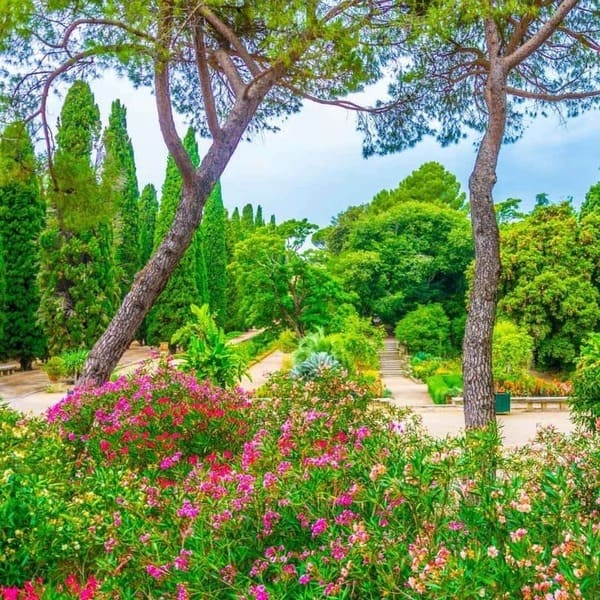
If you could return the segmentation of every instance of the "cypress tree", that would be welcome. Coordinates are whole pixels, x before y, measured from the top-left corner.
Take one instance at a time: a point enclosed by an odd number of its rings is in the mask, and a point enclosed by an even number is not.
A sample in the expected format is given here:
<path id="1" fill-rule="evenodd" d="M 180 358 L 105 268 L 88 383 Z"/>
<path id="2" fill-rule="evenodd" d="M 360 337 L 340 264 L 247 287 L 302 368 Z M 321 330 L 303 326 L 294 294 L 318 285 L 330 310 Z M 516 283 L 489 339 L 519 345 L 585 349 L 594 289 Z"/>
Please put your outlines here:
<path id="1" fill-rule="evenodd" d="M 156 189 L 152 184 L 147 184 L 143 189 L 139 200 L 138 209 L 139 231 L 140 266 L 144 265 L 150 257 L 153 249 L 158 208 L 158 201 Z"/>
<path id="2" fill-rule="evenodd" d="M 264 222 L 263 215 L 262 206 L 258 204 L 255 217 L 255 227 L 258 228 L 262 227 L 266 224 Z"/>
<path id="3" fill-rule="evenodd" d="M 208 286 L 208 297 L 210 310 L 215 316 L 216 321 L 219 326 L 223 326 L 226 320 L 227 312 L 227 252 L 225 235 L 226 225 L 226 215 L 222 199 L 221 186 L 218 181 L 205 205 L 202 223 L 200 229 L 205 261 Z"/>
<path id="4" fill-rule="evenodd" d="M 57 354 L 66 349 L 91 346 L 109 323 L 118 297 L 115 278 L 110 221 L 113 217 L 113 206 L 102 197 L 90 154 L 100 135 L 100 117 L 89 84 L 77 80 L 68 91 L 61 113 L 57 134 L 57 149 L 54 157 L 53 184 L 49 194 L 49 203 L 46 227 L 40 237 L 40 287 L 42 291 L 39 318 L 48 340 L 50 354 Z"/>
<path id="5" fill-rule="evenodd" d="M 227 221 L 226 226 L 226 242 L 228 262 L 231 262 L 235 246 L 236 243 L 241 240 L 241 224 L 239 211 L 237 207 L 236 207 Z"/>
<path id="6" fill-rule="evenodd" d="M 126 109 L 118 99 L 112 103 L 109 124 L 104 135 L 104 147 L 105 153 L 102 177 L 103 196 L 111 199 L 116 210 L 113 225 L 115 264 L 121 298 L 127 292 L 141 264 L 140 253 L 138 202 L 139 192 L 132 142 L 127 132 Z"/>
<path id="7" fill-rule="evenodd" d="M 4 246 L 2 236 L 0 232 L 0 343 L 3 339 L 4 335 L 4 326 L 7 319 L 5 298 L 6 286 L 4 251 L 3 252 Z M 5 353 L 3 344 L 0 344 L 0 358 L 5 358 Z"/>
<path id="8" fill-rule="evenodd" d="M 276 227 L 276 219 L 274 214 L 272 214 L 270 218 L 269 224 L 269 228 L 274 230 Z"/>
<path id="9" fill-rule="evenodd" d="M 198 249 L 200 236 L 197 232 L 192 243 L 171 276 L 165 288 L 155 303 L 148 319 L 147 341 L 151 344 L 156 344 L 162 341 L 170 342 L 173 333 L 191 318 L 190 307 L 192 303 L 200 305 L 206 300 L 200 297 L 198 257 L 202 252 Z M 162 189 L 160 205 L 155 227 L 154 250 L 158 247 L 171 225 L 182 194 L 182 179 L 173 159 L 170 155 L 168 159 L 165 179 Z M 184 146 L 194 165 L 199 165 L 199 156 L 194 130 L 190 127 L 184 139 Z"/>
<path id="10" fill-rule="evenodd" d="M 3 240 L 5 297 L 4 302 L 4 313 L 11 316 L 5 323 L 4 336 L 0 336 L 0 347 L 4 356 L 18 359 L 23 370 L 30 370 L 34 358 L 43 356 L 45 349 L 44 335 L 37 322 L 37 314 L 40 298 L 37 282 L 38 266 L 38 255 L 37 242 L 44 222 L 45 206 L 42 200 L 33 146 L 29 135 L 23 123 L 13 123 L 6 128 L 0 140 L 0 232 Z"/>
<path id="11" fill-rule="evenodd" d="M 241 217 L 241 222 L 242 238 L 249 236 L 253 232 L 255 228 L 253 208 L 252 204 L 247 204 L 243 207 Z"/>
<path id="12" fill-rule="evenodd" d="M 156 189 L 152 184 L 147 184 L 143 189 L 140 196 L 138 204 L 139 239 L 140 261 L 140 266 L 144 266 L 152 254 L 154 241 L 157 214 L 158 212 L 158 201 Z M 136 339 L 141 343 L 145 343 L 147 338 L 148 330 L 148 317 L 146 317 L 136 333 Z"/>

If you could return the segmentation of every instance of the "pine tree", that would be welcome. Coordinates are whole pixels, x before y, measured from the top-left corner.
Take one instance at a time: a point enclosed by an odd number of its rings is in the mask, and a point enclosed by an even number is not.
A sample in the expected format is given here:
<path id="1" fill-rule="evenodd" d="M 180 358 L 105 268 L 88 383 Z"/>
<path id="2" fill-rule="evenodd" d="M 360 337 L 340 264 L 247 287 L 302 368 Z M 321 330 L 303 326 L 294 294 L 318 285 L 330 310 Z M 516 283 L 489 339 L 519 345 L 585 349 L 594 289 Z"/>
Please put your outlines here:
<path id="1" fill-rule="evenodd" d="M 255 227 L 258 228 L 263 227 L 265 224 L 263 217 L 262 205 L 258 205 L 257 208 L 255 218 Z"/>
<path id="2" fill-rule="evenodd" d="M 40 298 L 37 282 L 38 266 L 38 255 L 37 242 L 44 222 L 45 206 L 42 200 L 33 146 L 29 135 L 23 123 L 13 123 L 6 128 L 0 140 L 0 234 L 3 240 L 5 297 L 4 302 L 4 313 L 11 316 L 5 323 L 4 336 L 0 336 L 0 346 L 3 355 L 18 359 L 23 370 L 30 369 L 34 358 L 43 356 L 45 348 L 44 336 L 37 322 L 37 314 Z"/>
<path id="3" fill-rule="evenodd" d="M 42 291 L 39 318 L 48 339 L 48 347 L 51 354 L 57 354 L 67 349 L 91 346 L 109 323 L 117 300 L 117 295 L 112 248 L 112 235 L 110 223 L 113 216 L 113 206 L 102 198 L 90 154 L 98 140 L 100 129 L 100 117 L 89 84 L 77 80 L 68 91 L 61 113 L 57 134 L 57 149 L 55 154 L 46 227 L 40 238 L 40 287 Z"/>
<path id="4" fill-rule="evenodd" d="M 198 232 L 193 241 L 170 278 L 164 290 L 155 303 L 148 319 L 147 341 L 151 344 L 156 344 L 162 341 L 170 342 L 173 333 L 191 318 L 190 307 L 192 303 L 200 305 L 207 299 L 200 297 L 199 282 L 201 268 L 198 263 L 202 251 L 197 248 L 200 244 Z M 165 179 L 162 189 L 160 206 L 156 222 L 154 241 L 154 249 L 156 249 L 171 226 L 182 192 L 182 179 L 173 159 L 170 155 L 168 159 Z M 190 128 L 184 139 L 184 145 L 194 165 L 199 165 L 199 156 L 194 130 Z"/>
<path id="5" fill-rule="evenodd" d="M 227 312 L 227 276 L 226 219 L 226 215 L 223 203 L 220 183 L 218 181 L 208 199 L 204 210 L 202 224 L 200 229 L 207 276 L 209 305 L 211 313 L 215 315 L 216 322 L 219 326 L 223 326 L 226 320 Z"/>
<path id="6" fill-rule="evenodd" d="M 105 198 L 111 198 L 115 208 L 115 215 L 113 228 L 114 232 L 115 264 L 121 298 L 125 295 L 141 265 L 139 232 L 138 205 L 139 191 L 132 143 L 127 132 L 126 109 L 119 100 L 115 100 L 112 104 L 108 127 L 104 135 L 104 147 L 105 153 L 102 177 L 102 192 Z"/>

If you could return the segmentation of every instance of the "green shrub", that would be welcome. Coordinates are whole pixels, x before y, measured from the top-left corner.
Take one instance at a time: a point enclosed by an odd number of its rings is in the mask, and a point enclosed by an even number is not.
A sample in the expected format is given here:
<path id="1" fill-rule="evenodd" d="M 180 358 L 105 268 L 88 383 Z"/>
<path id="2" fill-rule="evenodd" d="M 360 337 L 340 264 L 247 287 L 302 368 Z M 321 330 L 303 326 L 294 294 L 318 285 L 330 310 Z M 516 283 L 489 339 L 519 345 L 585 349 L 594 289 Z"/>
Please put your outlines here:
<path id="1" fill-rule="evenodd" d="M 325 333 L 324 329 L 319 327 L 313 332 L 312 332 L 300 339 L 298 346 L 293 356 L 295 365 L 301 363 L 308 359 L 313 354 L 322 352 L 333 355 L 333 350 L 332 341 Z"/>
<path id="2" fill-rule="evenodd" d="M 49 358 L 47 362 L 44 364 L 43 369 L 51 380 L 56 380 L 61 378 L 67 375 L 67 373 L 64 359 L 60 356 L 54 356 Z"/>
<path id="3" fill-rule="evenodd" d="M 84 349 L 75 349 L 66 351 L 60 354 L 60 357 L 63 361 L 64 365 L 65 375 L 77 380 L 81 374 L 86 360 L 90 350 Z"/>
<path id="4" fill-rule="evenodd" d="M 493 335 L 492 355 L 494 380 L 503 381 L 514 381 L 523 377 L 531 365 L 533 358 L 534 341 L 532 337 L 523 329 L 508 319 L 499 319 L 495 325 Z"/>
<path id="5" fill-rule="evenodd" d="M 440 374 L 429 377 L 426 381 L 429 394 L 435 404 L 446 404 L 448 397 L 456 396 L 462 393 L 463 383 L 462 375 L 458 374 Z"/>
<path id="6" fill-rule="evenodd" d="M 595 333 L 590 335 L 582 347 L 581 352 L 576 364 L 576 368 L 573 380 L 573 393 L 570 404 L 573 412 L 575 422 L 582 425 L 590 430 L 600 430 L 599 422 L 600 414 L 600 333 Z"/>
<path id="7" fill-rule="evenodd" d="M 451 340 L 450 321 L 441 304 L 436 303 L 419 307 L 405 315 L 396 325 L 395 334 L 399 342 L 404 345 L 409 353 L 425 352 L 438 356 L 444 356 L 451 351 Z"/>
<path id="8" fill-rule="evenodd" d="M 298 337 L 292 330 L 288 329 L 284 329 L 280 334 L 278 340 L 278 346 L 281 351 L 285 353 L 290 353 L 294 351 L 297 347 L 299 342 Z"/>

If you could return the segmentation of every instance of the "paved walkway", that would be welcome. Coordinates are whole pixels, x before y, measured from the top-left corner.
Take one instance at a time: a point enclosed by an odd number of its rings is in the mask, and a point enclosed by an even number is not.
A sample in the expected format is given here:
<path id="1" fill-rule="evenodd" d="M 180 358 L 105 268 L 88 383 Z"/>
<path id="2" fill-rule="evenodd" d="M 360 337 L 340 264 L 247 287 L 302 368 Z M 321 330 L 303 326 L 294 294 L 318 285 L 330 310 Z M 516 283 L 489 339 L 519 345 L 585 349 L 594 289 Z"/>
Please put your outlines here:
<path id="1" fill-rule="evenodd" d="M 391 392 L 392 397 L 385 400 L 394 406 L 410 408 L 420 415 L 426 428 L 432 436 L 441 438 L 451 435 L 456 435 L 464 431 L 464 414 L 462 408 L 453 406 L 441 406 L 433 403 L 427 391 L 427 386 L 406 376 L 406 364 L 396 349 L 396 342 L 394 338 L 387 338 L 382 353 L 382 378 L 384 386 Z M 571 433 L 576 428 L 571 420 L 569 411 L 550 410 L 546 411 L 538 410 L 528 412 L 524 410 L 512 410 L 510 414 L 496 416 L 501 428 L 505 446 L 521 446 L 533 438 L 540 427 L 552 426 L 564 433 Z"/>
<path id="2" fill-rule="evenodd" d="M 64 384 L 51 384 L 46 374 L 41 369 L 37 368 L 31 371 L 23 372 L 18 371 L 11 375 L 0 377 L 0 402 L 5 402 L 14 409 L 33 414 L 42 414 L 46 409 L 59 401 L 69 388 Z M 119 374 L 128 373 L 134 370 L 142 363 L 154 357 L 158 349 L 148 346 L 142 346 L 134 341 L 120 360 L 115 370 Z M 258 335 L 262 330 L 250 330 L 231 340 L 231 343 L 236 344 Z"/>
<path id="3" fill-rule="evenodd" d="M 247 390 L 255 390 L 257 389 L 266 382 L 270 374 L 279 371 L 282 367 L 283 360 L 286 355 L 281 350 L 276 350 L 257 363 L 250 367 L 249 372 L 250 377 L 244 377 L 239 386 Z"/>

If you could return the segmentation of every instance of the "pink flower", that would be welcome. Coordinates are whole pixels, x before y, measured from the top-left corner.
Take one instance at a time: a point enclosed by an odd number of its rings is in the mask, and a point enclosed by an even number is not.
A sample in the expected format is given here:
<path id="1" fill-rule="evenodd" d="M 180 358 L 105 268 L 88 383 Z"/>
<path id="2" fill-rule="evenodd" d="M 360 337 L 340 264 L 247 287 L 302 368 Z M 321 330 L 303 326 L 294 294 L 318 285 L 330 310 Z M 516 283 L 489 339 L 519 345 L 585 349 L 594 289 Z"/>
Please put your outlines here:
<path id="1" fill-rule="evenodd" d="M 302 585 L 307 585 L 310 581 L 310 575 L 306 574 L 302 574 L 298 579 L 298 583 Z"/>
<path id="2" fill-rule="evenodd" d="M 168 469 L 172 467 L 179 462 L 182 456 L 182 452 L 177 452 L 169 457 L 164 458 L 160 463 L 159 467 L 164 470 Z"/>
<path id="3" fill-rule="evenodd" d="M 263 477 L 263 487 L 268 489 L 269 488 L 277 484 L 278 480 L 276 476 L 271 472 L 266 472 Z"/>
<path id="4" fill-rule="evenodd" d="M 181 507 L 177 512 L 177 516 L 184 518 L 192 518 L 196 517 L 199 513 L 199 509 L 195 506 L 187 499 L 185 499 Z"/>
<path id="5" fill-rule="evenodd" d="M 111 553 L 114 548 L 117 544 L 117 540 L 115 538 L 111 537 L 109 539 L 104 542 L 104 546 L 105 550 L 107 553 Z"/>
<path id="6" fill-rule="evenodd" d="M 154 565 L 147 565 L 146 570 L 147 574 L 156 579 L 159 579 L 168 572 L 168 568 L 165 565 L 158 567 Z"/>
<path id="7" fill-rule="evenodd" d="M 192 551 L 188 550 L 182 549 L 179 554 L 174 561 L 174 566 L 176 570 L 185 571 L 189 570 L 189 558 L 192 554 Z"/>
<path id="8" fill-rule="evenodd" d="M 524 528 L 520 528 L 515 531 L 510 533 L 511 540 L 514 542 L 522 540 L 527 534 L 528 530 Z"/>
<path id="9" fill-rule="evenodd" d="M 319 535 L 324 532 L 327 528 L 327 523 L 326 519 L 322 518 L 319 518 L 313 525 L 311 530 L 313 539 Z"/>
<path id="10" fill-rule="evenodd" d="M 256 600 L 269 600 L 269 595 L 264 585 L 255 585 L 257 586 L 250 585 L 250 592 L 255 599 Z"/>
<path id="11" fill-rule="evenodd" d="M 180 583 L 181 584 L 177 584 L 177 600 L 187 600 L 189 599 L 189 595 L 184 585 Z"/>

